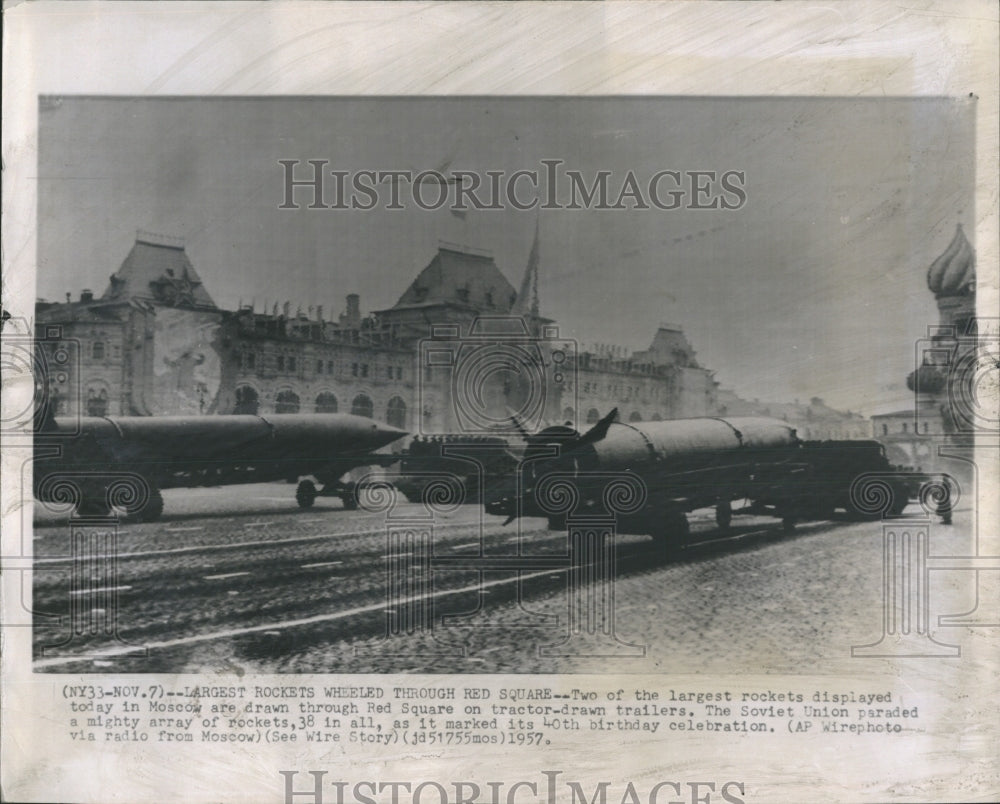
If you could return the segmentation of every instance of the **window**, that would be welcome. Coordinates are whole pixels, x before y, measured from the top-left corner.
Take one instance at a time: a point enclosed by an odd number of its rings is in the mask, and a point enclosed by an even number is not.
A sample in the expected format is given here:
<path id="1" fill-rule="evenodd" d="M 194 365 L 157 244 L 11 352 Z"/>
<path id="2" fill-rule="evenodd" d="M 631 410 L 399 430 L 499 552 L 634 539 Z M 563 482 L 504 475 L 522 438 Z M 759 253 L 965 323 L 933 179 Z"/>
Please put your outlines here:
<path id="1" fill-rule="evenodd" d="M 277 370 L 280 372 L 284 372 L 285 368 L 285 359 L 284 355 L 277 355 Z"/>
<path id="2" fill-rule="evenodd" d="M 372 400 L 366 394 L 360 394 L 353 399 L 351 413 L 355 415 L 369 418 L 373 418 L 373 412 L 374 408 Z"/>
<path id="3" fill-rule="evenodd" d="M 633 411 L 630 415 L 629 420 L 631 422 L 642 422 L 642 417 L 639 411 Z"/>
<path id="4" fill-rule="evenodd" d="M 599 412 L 596 408 L 592 408 L 588 410 L 587 417 L 587 424 L 593 424 L 598 422 L 600 418 Z"/>
<path id="5" fill-rule="evenodd" d="M 402 367 L 398 366 L 396 368 L 396 379 L 398 380 L 402 380 L 403 372 Z"/>
<path id="6" fill-rule="evenodd" d="M 315 413 L 338 413 L 338 401 L 336 396 L 330 392 L 322 392 L 315 398 Z"/>
<path id="7" fill-rule="evenodd" d="M 358 375 L 358 363 L 352 363 L 352 376 L 357 377 Z"/>
<path id="8" fill-rule="evenodd" d="M 297 394 L 290 390 L 285 390 L 278 393 L 276 397 L 275 413 L 280 414 L 287 414 L 298 413 L 300 409 L 300 400 Z"/>
<path id="9" fill-rule="evenodd" d="M 575 412 L 574 408 L 569 406 L 563 409 L 563 417 L 564 421 L 568 422 L 571 426 L 575 419 Z"/>
<path id="10" fill-rule="evenodd" d="M 328 360 L 327 363 L 327 373 L 332 375 L 334 371 L 334 363 L 332 360 Z"/>
<path id="11" fill-rule="evenodd" d="M 391 426 L 403 429 L 406 427 L 406 405 L 402 398 L 397 396 L 392 398 L 388 403 L 386 419 L 387 423 Z"/>
<path id="12" fill-rule="evenodd" d="M 235 404 L 233 414 L 252 415 L 257 415 L 259 408 L 259 397 L 257 391 L 253 388 L 249 386 L 240 386 L 236 388 L 235 397 Z"/>
<path id="13" fill-rule="evenodd" d="M 296 357 L 292 356 L 288 356 L 288 371 L 293 374 L 296 370 Z"/>
<path id="14" fill-rule="evenodd" d="M 904 422 L 903 424 L 902 422 L 902 432 L 907 434 L 908 430 L 908 424 Z"/>
<path id="15" fill-rule="evenodd" d="M 365 363 L 361 365 L 361 377 L 365 378 L 368 377 L 369 371 L 369 364 Z"/>
<path id="16" fill-rule="evenodd" d="M 322 360 L 317 360 L 316 363 L 316 374 L 322 374 L 323 372 L 323 368 L 324 364 Z"/>
<path id="17" fill-rule="evenodd" d="M 882 435 L 888 435 L 888 425 L 886 424 L 882 424 Z"/>
<path id="18" fill-rule="evenodd" d="M 392 380 L 394 377 L 394 367 L 390 366 L 388 367 L 387 368 L 387 375 L 389 380 Z"/>
<path id="19" fill-rule="evenodd" d="M 101 341 L 95 341 L 92 345 L 92 358 L 95 360 L 103 360 L 105 356 L 105 344 Z"/>

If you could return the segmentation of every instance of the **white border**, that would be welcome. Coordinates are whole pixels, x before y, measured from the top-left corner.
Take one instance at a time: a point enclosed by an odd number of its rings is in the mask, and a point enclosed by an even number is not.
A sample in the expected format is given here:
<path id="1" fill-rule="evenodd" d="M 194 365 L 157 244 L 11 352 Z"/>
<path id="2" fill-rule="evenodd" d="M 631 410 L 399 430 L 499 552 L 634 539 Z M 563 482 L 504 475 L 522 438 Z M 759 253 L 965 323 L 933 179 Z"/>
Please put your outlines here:
<path id="1" fill-rule="evenodd" d="M 988 0 L 899 3 L 838 2 L 504 3 L 150 3 L 30 2 L 5 8 L 3 65 L 3 301 L 14 317 L 33 317 L 36 226 L 37 95 L 42 94 L 199 95 L 376 94 L 492 94 L 513 95 L 604 94 L 898 96 L 978 95 L 976 226 L 980 314 L 996 316 L 998 245 L 998 7 Z M 11 800 L 147 801 L 276 801 L 278 768 L 338 768 L 340 778 L 474 778 L 484 763 L 511 779 L 524 771 L 507 765 L 520 757 L 456 752 L 446 756 L 340 755 L 315 756 L 274 751 L 243 759 L 225 750 L 52 754 L 52 731 L 44 713 L 58 682 L 30 675 L 30 628 L 3 629 L 3 723 L 4 795 Z M 959 724 L 882 750 L 830 742 L 814 754 L 792 757 L 763 752 L 753 744 L 703 738 L 689 741 L 669 765 L 689 767 L 693 778 L 739 778 L 757 771 L 749 801 L 989 799 L 998 784 L 993 740 L 963 748 Z M 599 750 L 585 734 L 575 748 L 547 751 L 538 767 L 574 769 L 579 777 L 653 778 L 666 763 L 660 744 L 629 745 L 619 753 Z M 3 536 L 18 532 L 19 517 L 11 483 L 3 487 Z M 968 679 L 968 694 L 976 699 L 996 691 L 996 671 Z M 5 574 L 3 612 L 18 612 L 20 587 Z M 934 680 L 916 675 L 905 682 L 935 700 Z M 18 386 L 5 389 L 5 410 L 31 392 Z M 982 500 L 981 522 L 997 522 L 995 501 Z M 745 679 L 700 679 L 704 687 L 751 683 Z"/>

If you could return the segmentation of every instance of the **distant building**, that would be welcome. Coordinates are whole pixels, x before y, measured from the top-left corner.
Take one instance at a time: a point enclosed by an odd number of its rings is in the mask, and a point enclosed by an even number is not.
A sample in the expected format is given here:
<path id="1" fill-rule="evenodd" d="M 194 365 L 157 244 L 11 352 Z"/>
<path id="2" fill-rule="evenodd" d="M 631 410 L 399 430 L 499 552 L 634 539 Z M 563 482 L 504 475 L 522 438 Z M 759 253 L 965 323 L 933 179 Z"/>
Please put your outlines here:
<path id="1" fill-rule="evenodd" d="M 680 326 L 661 324 L 648 349 L 630 354 L 615 346 L 564 352 L 555 340 L 553 322 L 538 313 L 539 245 L 537 231 L 520 290 L 515 290 L 489 252 L 444 242 L 392 307 L 363 316 L 358 295 L 347 295 L 344 312 L 329 315 L 322 307 L 292 308 L 288 301 L 260 311 L 253 304 L 226 311 L 216 305 L 179 239 L 139 231 L 132 248 L 100 297 L 85 289 L 76 301 L 37 303 L 36 325 L 59 324 L 64 337 L 80 341 L 81 365 L 49 381 L 57 415 L 135 415 L 344 412 L 375 418 L 413 432 L 459 432 L 467 425 L 459 412 L 475 404 L 490 421 L 510 425 L 510 413 L 524 410 L 543 383 L 536 418 L 521 423 L 533 427 L 569 421 L 583 429 L 617 406 L 621 421 L 651 421 L 735 412 L 709 369 L 702 367 Z M 855 414 L 840 414 L 816 401 L 800 410 L 786 405 L 779 414 L 801 423 L 803 437 L 852 437 Z M 504 352 L 537 355 L 537 371 L 463 372 L 456 369 Z"/>
<path id="2" fill-rule="evenodd" d="M 857 412 L 841 411 L 828 406 L 820 397 L 812 397 L 808 403 L 801 403 L 797 400 L 791 403 L 752 401 L 742 399 L 729 389 L 721 389 L 718 396 L 718 415 L 737 416 L 762 416 L 780 419 L 795 426 L 797 434 L 802 440 L 855 440 L 871 438 L 871 421 Z"/>
<path id="3" fill-rule="evenodd" d="M 934 460 L 933 454 L 934 448 L 928 421 L 918 421 L 912 408 L 871 416 L 873 437 L 885 445 L 888 458 L 893 464 L 923 469 L 928 467 Z"/>
<path id="4" fill-rule="evenodd" d="M 565 409 L 563 419 L 573 420 L 576 415 L 580 424 L 591 424 L 617 406 L 620 420 L 627 422 L 653 421 L 711 415 L 715 414 L 717 385 L 712 372 L 700 366 L 682 330 L 674 325 L 660 325 L 649 349 L 628 355 L 623 350 L 607 347 L 582 352 L 577 358 L 575 396 L 580 410 Z"/>

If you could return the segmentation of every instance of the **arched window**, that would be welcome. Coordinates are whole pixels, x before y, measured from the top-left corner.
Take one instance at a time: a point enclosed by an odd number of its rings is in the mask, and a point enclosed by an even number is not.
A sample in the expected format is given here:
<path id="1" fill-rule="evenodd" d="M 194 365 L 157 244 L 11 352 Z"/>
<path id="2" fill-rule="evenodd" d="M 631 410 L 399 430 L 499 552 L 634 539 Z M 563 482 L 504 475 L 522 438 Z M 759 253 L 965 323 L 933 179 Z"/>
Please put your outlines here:
<path id="1" fill-rule="evenodd" d="M 99 390 L 90 387 L 87 397 L 87 416 L 101 417 L 106 416 L 108 412 L 108 395 L 107 390 L 103 388 Z"/>
<path id="2" fill-rule="evenodd" d="M 276 397 L 275 413 L 280 414 L 287 414 L 298 413 L 300 409 L 300 397 L 291 390 L 285 390 L 278 393 Z"/>
<path id="3" fill-rule="evenodd" d="M 565 422 L 569 422 L 571 427 L 575 421 L 575 411 L 573 407 L 568 406 L 563 409 L 563 418 Z"/>
<path id="4" fill-rule="evenodd" d="M 587 424 L 593 424 L 599 421 L 600 417 L 599 411 L 595 408 L 588 409 L 587 418 Z"/>
<path id="5" fill-rule="evenodd" d="M 105 344 L 101 341 L 96 341 L 92 343 L 92 356 L 94 360 L 103 360 L 105 357 Z"/>
<path id="6" fill-rule="evenodd" d="M 315 413 L 338 413 L 338 401 L 336 396 L 330 392 L 322 392 L 315 398 Z"/>
<path id="7" fill-rule="evenodd" d="M 359 394 L 353 399 L 351 413 L 355 415 L 369 418 L 373 418 L 373 414 L 374 408 L 372 400 L 366 394 Z"/>
<path id="8" fill-rule="evenodd" d="M 391 399 L 388 404 L 386 418 L 386 422 L 391 426 L 402 429 L 406 428 L 406 417 L 407 409 L 404 400 L 397 396 Z"/>
<path id="9" fill-rule="evenodd" d="M 662 421 L 662 416 L 658 413 L 653 413 L 651 419 L 653 421 Z"/>
<path id="10" fill-rule="evenodd" d="M 641 422 L 642 418 L 641 414 L 637 411 L 633 411 L 630 415 L 629 420 L 631 422 Z"/>
<path id="11" fill-rule="evenodd" d="M 235 392 L 235 404 L 233 414 L 252 415 L 257 415 L 259 408 L 259 397 L 257 392 L 252 386 L 238 386 Z"/>

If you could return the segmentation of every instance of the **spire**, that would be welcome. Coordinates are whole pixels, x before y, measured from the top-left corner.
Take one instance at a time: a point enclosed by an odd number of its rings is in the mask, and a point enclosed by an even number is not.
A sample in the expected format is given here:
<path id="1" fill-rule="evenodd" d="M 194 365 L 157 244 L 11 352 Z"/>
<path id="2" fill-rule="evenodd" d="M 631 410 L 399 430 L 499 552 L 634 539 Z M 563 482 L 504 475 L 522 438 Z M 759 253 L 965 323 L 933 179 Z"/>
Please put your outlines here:
<path id="1" fill-rule="evenodd" d="M 539 316 L 538 276 L 539 254 L 539 220 L 537 216 L 533 243 L 518 295 L 511 309 L 512 314 L 519 315 L 529 315 L 535 317 Z"/>

